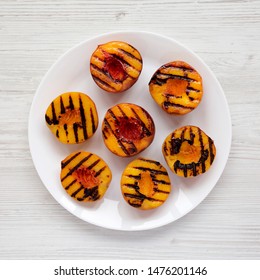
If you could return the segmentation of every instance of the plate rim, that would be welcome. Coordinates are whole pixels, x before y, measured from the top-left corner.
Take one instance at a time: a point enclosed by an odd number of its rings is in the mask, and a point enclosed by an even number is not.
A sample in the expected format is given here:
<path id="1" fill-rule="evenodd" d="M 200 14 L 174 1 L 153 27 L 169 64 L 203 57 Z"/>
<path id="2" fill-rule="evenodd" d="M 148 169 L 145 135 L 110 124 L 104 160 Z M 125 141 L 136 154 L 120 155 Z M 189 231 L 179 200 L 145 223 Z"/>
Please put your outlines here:
<path id="1" fill-rule="evenodd" d="M 228 103 L 225 93 L 220 83 L 214 73 L 201 57 L 188 47 L 186 45 L 171 37 L 153 32 L 148 31 L 132 30 L 125 31 L 115 31 L 103 33 L 98 35 L 92 36 L 74 45 L 68 49 L 57 58 L 48 69 L 47 71 L 41 80 L 34 94 L 33 99 L 31 103 L 28 120 L 28 130 L 27 135 L 28 137 L 29 149 L 32 161 L 38 175 L 42 183 L 47 190 L 55 200 L 59 204 L 64 208 L 71 214 L 81 220 L 95 226 L 110 230 L 131 232 L 134 231 L 143 231 L 161 228 L 162 227 L 174 222 L 175 222 L 186 215 L 191 212 L 202 203 L 215 187 L 221 177 L 226 166 L 228 161 L 231 149 L 232 143 L 232 120 Z M 216 179 L 214 183 L 198 204 L 194 205 L 190 208 L 182 213 L 179 217 L 174 220 L 158 223 L 154 227 L 154 225 L 143 226 L 142 228 L 121 228 L 110 226 L 103 225 L 97 222 L 89 221 L 83 219 L 76 213 L 72 213 L 66 206 L 63 202 L 58 200 L 45 184 L 41 174 L 38 172 L 37 165 L 35 161 L 35 157 L 33 156 L 31 140 L 32 126 L 31 122 L 32 116 L 32 112 L 39 92 L 41 88 L 44 84 L 49 75 L 56 66 L 61 60 L 72 52 L 77 48 L 93 40 L 97 40 L 106 36 L 119 35 L 129 35 L 127 34 L 138 35 L 143 34 L 152 36 L 157 37 L 163 38 L 170 41 L 184 49 L 195 57 L 207 70 L 210 74 L 220 91 L 223 98 L 225 109 L 227 112 L 228 119 L 227 119 L 229 130 L 230 136 L 227 140 L 228 145 L 226 157 L 225 162 L 219 169 L 219 174 Z"/>

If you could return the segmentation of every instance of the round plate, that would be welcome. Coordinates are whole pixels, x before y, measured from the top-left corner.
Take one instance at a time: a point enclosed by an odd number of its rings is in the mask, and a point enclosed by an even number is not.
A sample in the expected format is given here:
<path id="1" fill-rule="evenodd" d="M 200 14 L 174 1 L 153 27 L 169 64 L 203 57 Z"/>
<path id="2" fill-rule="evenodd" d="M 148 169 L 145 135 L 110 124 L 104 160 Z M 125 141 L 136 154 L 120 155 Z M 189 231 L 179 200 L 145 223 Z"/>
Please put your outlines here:
<path id="1" fill-rule="evenodd" d="M 144 230 L 159 227 L 174 221 L 188 213 L 204 199 L 214 187 L 221 175 L 227 161 L 231 143 L 231 120 L 227 103 L 222 88 L 214 75 L 203 61 L 195 54 L 187 48 L 173 39 L 152 33 L 142 32 L 116 32 L 102 35 L 83 42 L 65 53 L 49 70 L 42 81 L 37 91 L 32 104 L 29 119 L 29 141 L 32 158 L 37 171 L 43 183 L 55 199 L 71 213 L 83 220 L 102 227 L 119 230 Z M 104 145 L 101 130 L 101 124 L 107 109 L 118 103 L 124 102 L 134 103 L 141 106 L 149 112 L 155 122 L 156 132 L 153 143 L 139 155 L 129 158 L 121 158 L 111 153 Z M 164 64 L 176 60 L 184 60 L 197 70 L 203 78 L 204 94 L 200 105 L 191 113 L 181 116 L 168 115 L 155 103 L 149 93 L 148 84 L 151 77 L 158 68 Z M 54 98 L 62 93 L 71 91 L 78 91 L 88 94 L 96 104 L 99 116 L 99 127 L 94 136 L 82 144 L 68 145 L 63 144 L 56 140 L 45 124 L 45 111 Z M 143 69 L 138 80 L 132 88 L 121 94 L 106 93 L 97 86 L 91 77 L 89 69 L 90 57 L 97 45 L 115 40 L 124 41 L 132 45 L 141 53 L 143 60 Z M 162 144 L 166 136 L 174 130 L 185 125 L 194 125 L 199 127 L 214 140 L 217 150 L 217 154 L 212 166 L 208 172 L 194 178 L 182 178 L 173 174 L 168 167 L 163 157 L 161 150 Z M 157 209 L 142 211 L 129 206 L 124 200 L 121 193 L 120 184 L 121 174 L 128 163 L 139 156 L 157 160 L 166 167 L 171 178 L 172 186 L 172 191 L 166 202 Z M 112 170 L 113 178 L 105 196 L 99 201 L 92 203 L 80 203 L 71 198 L 62 187 L 60 181 L 60 162 L 68 155 L 75 150 L 83 150 L 95 153 L 105 160 Z"/>

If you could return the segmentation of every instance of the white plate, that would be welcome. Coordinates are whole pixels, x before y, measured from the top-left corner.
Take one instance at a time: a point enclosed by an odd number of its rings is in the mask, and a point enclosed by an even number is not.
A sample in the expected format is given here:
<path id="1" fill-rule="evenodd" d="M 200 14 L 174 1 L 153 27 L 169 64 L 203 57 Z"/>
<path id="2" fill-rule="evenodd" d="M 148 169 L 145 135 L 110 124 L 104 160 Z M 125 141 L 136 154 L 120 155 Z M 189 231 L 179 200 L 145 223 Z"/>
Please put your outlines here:
<path id="1" fill-rule="evenodd" d="M 227 161 L 231 143 L 231 121 L 227 102 L 220 84 L 204 62 L 194 53 L 173 39 L 152 33 L 142 32 L 116 32 L 102 35 L 83 42 L 65 53 L 50 69 L 42 81 L 37 91 L 32 104 L 29 119 L 29 141 L 32 158 L 41 180 L 52 195 L 61 205 L 73 214 L 83 220 L 102 227 L 119 230 L 126 230 L 130 231 L 156 228 L 174 221 L 188 213 L 202 201 L 214 187 L 221 175 Z M 141 106 L 147 110 L 153 118 L 156 128 L 156 134 L 152 145 L 140 154 L 131 158 L 121 158 L 114 155 L 106 148 L 102 140 L 101 125 L 105 113 L 109 107 L 122 102 L 130 102 Z M 162 111 L 149 95 L 148 83 L 152 75 L 161 65 L 174 60 L 182 60 L 188 62 L 202 75 L 204 87 L 204 96 L 199 106 L 192 112 L 183 116 L 172 116 Z M 53 99 L 60 94 L 69 91 L 79 91 L 87 94 L 95 101 L 99 115 L 99 127 L 94 136 L 85 143 L 77 145 L 65 145 L 57 141 L 46 126 L 44 117 L 46 109 Z M 98 88 L 91 76 L 89 70 L 90 57 L 97 45 L 113 40 L 119 40 L 127 42 L 139 50 L 143 59 L 143 69 L 138 81 L 130 90 L 120 94 L 113 94 L 107 93 Z M 161 147 L 165 137 L 175 129 L 184 125 L 197 125 L 210 136 L 215 142 L 217 153 L 214 163 L 208 172 L 192 179 L 178 177 L 169 170 L 161 152 Z M 128 163 L 138 156 L 150 158 L 161 162 L 168 170 L 173 185 L 171 194 L 166 202 L 160 207 L 154 210 L 142 211 L 129 206 L 122 198 L 120 187 L 120 179 L 123 170 Z M 97 202 L 88 204 L 78 202 L 69 197 L 62 187 L 59 179 L 60 171 L 60 162 L 70 153 L 80 149 L 96 153 L 108 163 L 113 173 L 113 178 L 109 188 L 103 199 Z"/>

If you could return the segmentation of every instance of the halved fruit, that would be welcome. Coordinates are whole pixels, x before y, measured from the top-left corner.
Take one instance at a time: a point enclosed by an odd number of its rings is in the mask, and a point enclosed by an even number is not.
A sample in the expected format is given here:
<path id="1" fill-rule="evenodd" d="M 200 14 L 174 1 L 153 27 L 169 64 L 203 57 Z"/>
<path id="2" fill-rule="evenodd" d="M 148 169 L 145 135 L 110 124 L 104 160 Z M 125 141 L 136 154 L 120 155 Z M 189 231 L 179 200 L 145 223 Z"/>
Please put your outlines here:
<path id="1" fill-rule="evenodd" d="M 206 172 L 212 164 L 216 155 L 216 148 L 212 139 L 205 133 L 199 128 L 195 126 L 185 126 L 175 130 L 173 133 L 172 133 L 167 136 L 163 144 L 162 149 L 163 154 L 168 165 L 174 173 L 180 176 L 185 177 L 193 177 Z"/>
<path id="2" fill-rule="evenodd" d="M 192 67 L 188 63 L 181 61 L 173 61 L 162 66 L 155 72 L 151 79 L 149 83 L 149 87 L 150 93 L 153 98 L 158 105 L 165 111 L 170 114 L 177 114 L 181 115 L 186 114 L 190 112 L 196 108 L 202 99 L 203 93 L 202 79 L 199 73 Z"/>
<path id="3" fill-rule="evenodd" d="M 45 116 L 46 123 L 49 128 L 59 141 L 66 144 L 71 144 L 80 143 L 85 141 L 91 137 L 95 132 L 98 126 L 98 116 L 95 104 L 91 98 L 87 95 L 83 93 L 77 92 L 68 92 L 62 94 L 53 100 L 47 109 Z"/>
<path id="4" fill-rule="evenodd" d="M 102 198 L 108 188 L 112 178 L 112 173 L 108 166 L 100 157 L 95 154 L 89 152 L 79 151 L 71 154 L 64 159 L 61 163 L 61 169 L 60 178 L 62 186 L 71 197 L 78 201 L 89 202 L 95 201 Z"/>
<path id="5" fill-rule="evenodd" d="M 109 109 L 106 114 L 102 124 L 102 130 L 104 142 L 108 149 L 113 153 L 119 156 L 124 157 L 129 157 L 135 155 L 139 153 L 148 147 L 152 142 L 154 138 L 155 131 L 155 127 L 152 118 L 146 110 L 139 106 L 134 104 L 126 103 L 121 103 Z"/>
<path id="6" fill-rule="evenodd" d="M 166 169 L 157 161 L 143 158 L 138 158 L 128 164 L 123 173 L 121 179 L 121 190 L 124 198 L 128 204 L 136 208 L 144 210 L 152 209 L 158 207 L 164 203 L 168 197 L 170 193 L 171 189 L 171 183 Z"/>
<path id="7" fill-rule="evenodd" d="M 93 78 L 96 84 L 101 88 L 106 91 L 115 93 L 122 92 L 130 88 L 138 79 L 142 69 L 142 58 L 139 52 L 132 46 L 125 42 L 117 41 L 112 41 L 104 44 L 99 45 L 92 55 L 90 61 L 90 71 Z"/>

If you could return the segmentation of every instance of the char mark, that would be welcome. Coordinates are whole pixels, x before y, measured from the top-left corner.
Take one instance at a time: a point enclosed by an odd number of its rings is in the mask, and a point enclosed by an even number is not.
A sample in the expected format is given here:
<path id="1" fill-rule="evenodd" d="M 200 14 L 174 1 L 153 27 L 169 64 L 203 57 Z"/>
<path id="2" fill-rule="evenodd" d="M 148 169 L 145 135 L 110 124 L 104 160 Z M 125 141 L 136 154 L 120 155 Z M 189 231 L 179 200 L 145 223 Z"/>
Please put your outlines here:
<path id="1" fill-rule="evenodd" d="M 155 169 L 145 167 L 135 166 L 134 167 L 134 168 L 142 171 L 148 171 L 152 174 L 156 174 L 167 175 L 169 174 L 165 171 L 163 171 Z"/>
<path id="2" fill-rule="evenodd" d="M 129 52 L 126 51 L 120 48 L 118 48 L 118 50 L 127 56 L 133 59 L 135 59 L 139 61 L 141 63 L 142 63 L 142 59 L 140 59 Z"/>
<path id="3" fill-rule="evenodd" d="M 133 179 L 140 180 L 141 178 L 141 174 L 137 175 L 127 174 L 128 175 L 124 175 L 130 178 L 135 178 Z"/>
<path id="4" fill-rule="evenodd" d="M 79 188 L 74 192 L 70 195 L 73 197 L 75 197 L 80 191 L 84 189 L 84 188 L 81 184 L 80 188 Z"/>
<path id="5" fill-rule="evenodd" d="M 173 102 L 166 101 L 164 102 L 163 103 L 163 107 L 167 109 L 167 108 L 172 107 L 182 108 L 185 109 L 192 110 L 195 108 L 186 106 L 185 105 L 177 104 Z"/>
<path id="6" fill-rule="evenodd" d="M 65 109 L 63 101 L 62 96 L 60 96 L 60 113 L 63 114 L 65 113 Z"/>
<path id="7" fill-rule="evenodd" d="M 74 110 L 74 105 L 71 95 L 69 97 L 69 108 L 72 110 Z"/>
<path id="8" fill-rule="evenodd" d="M 160 180 L 153 178 L 152 179 L 153 183 L 158 184 L 171 185 L 171 183 L 164 180 Z"/>
<path id="9" fill-rule="evenodd" d="M 79 141 L 78 136 L 78 123 L 73 123 L 73 129 L 76 143 L 80 142 Z"/>
<path id="10" fill-rule="evenodd" d="M 106 166 L 103 167 L 95 173 L 94 177 L 98 177 L 106 168 Z"/>
<path id="11" fill-rule="evenodd" d="M 100 159 L 98 159 L 89 166 L 88 167 L 89 171 L 90 170 L 100 162 Z"/>
<path id="12" fill-rule="evenodd" d="M 159 72 L 155 75 L 157 75 L 156 78 L 159 79 L 168 81 L 166 80 L 171 79 L 178 79 L 188 81 L 189 83 L 192 82 L 198 82 L 197 80 L 184 76 L 179 75 L 167 74 Z M 158 75 L 162 75 L 166 78 L 165 79 L 158 77 Z"/>
<path id="13" fill-rule="evenodd" d="M 214 160 L 215 154 L 214 156 L 213 149 L 213 144 L 214 144 L 212 139 L 210 137 L 208 138 L 209 142 L 209 146 L 210 158 L 210 164 L 212 164 Z"/>
<path id="14" fill-rule="evenodd" d="M 57 125 L 59 122 L 57 118 L 55 109 L 54 102 L 51 103 L 52 113 L 52 121 L 51 119 L 52 124 Z"/>
<path id="15" fill-rule="evenodd" d="M 68 190 L 71 186 L 77 182 L 77 179 L 76 179 L 74 180 L 70 183 L 70 184 L 65 187 L 65 190 Z"/>
<path id="16" fill-rule="evenodd" d="M 97 128 L 95 124 L 95 121 L 93 111 L 91 107 L 90 109 L 91 120 L 92 128 L 92 133 L 94 134 Z"/>
<path id="17" fill-rule="evenodd" d="M 126 114 L 123 110 L 118 104 L 117 107 L 120 111 L 123 117 L 128 118 Z"/>
<path id="18" fill-rule="evenodd" d="M 81 97 L 79 97 L 80 113 L 81 119 L 83 130 L 84 139 L 86 140 L 88 137 L 86 125 L 86 119 L 85 112 L 82 101 Z"/>
<path id="19" fill-rule="evenodd" d="M 63 162 L 61 163 L 61 167 L 62 169 L 66 166 L 74 159 L 80 154 L 82 153 L 80 152 L 78 152 L 75 154 L 65 162 Z"/>
<path id="20" fill-rule="evenodd" d="M 139 160 L 146 162 L 154 164 L 157 166 L 160 166 L 161 165 L 160 162 L 156 161 L 143 158 L 142 158 Z"/>

